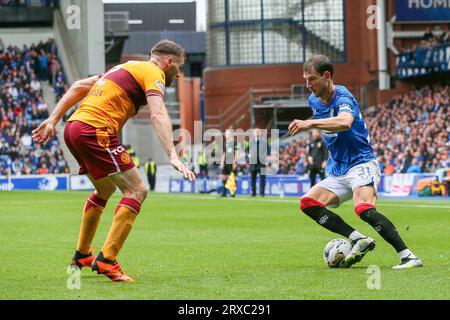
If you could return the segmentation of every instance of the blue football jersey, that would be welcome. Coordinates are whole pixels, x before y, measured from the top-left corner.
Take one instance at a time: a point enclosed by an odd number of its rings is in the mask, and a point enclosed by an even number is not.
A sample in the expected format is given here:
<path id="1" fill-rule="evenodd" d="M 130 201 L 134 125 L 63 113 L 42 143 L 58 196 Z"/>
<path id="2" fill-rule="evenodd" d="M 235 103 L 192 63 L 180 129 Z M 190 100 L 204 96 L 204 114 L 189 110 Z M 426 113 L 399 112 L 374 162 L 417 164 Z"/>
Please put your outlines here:
<path id="1" fill-rule="evenodd" d="M 329 151 L 329 158 L 327 164 L 326 171 L 335 176 L 342 176 L 351 168 L 359 164 L 377 159 L 370 144 L 369 134 L 359 108 L 358 103 L 352 94 L 343 86 L 336 86 L 336 90 L 330 102 L 325 105 L 321 102 L 319 98 L 311 94 L 309 100 L 309 104 L 313 112 L 313 119 L 324 119 L 338 116 L 342 112 L 347 112 L 353 114 L 354 120 L 350 130 L 334 132 L 322 130 L 324 137 L 324 141 Z"/>

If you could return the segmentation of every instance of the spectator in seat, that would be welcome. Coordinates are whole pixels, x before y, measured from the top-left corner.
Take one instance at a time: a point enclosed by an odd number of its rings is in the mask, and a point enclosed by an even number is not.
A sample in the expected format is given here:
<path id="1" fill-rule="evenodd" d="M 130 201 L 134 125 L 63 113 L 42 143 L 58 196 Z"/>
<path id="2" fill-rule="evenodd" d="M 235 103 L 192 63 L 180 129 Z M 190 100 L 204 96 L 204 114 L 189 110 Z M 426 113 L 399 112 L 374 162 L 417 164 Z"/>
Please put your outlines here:
<path id="1" fill-rule="evenodd" d="M 40 79 L 44 81 L 48 80 L 49 70 L 49 60 L 48 56 L 45 52 L 44 49 L 41 49 L 39 57 L 39 65 L 40 75 Z"/>
<path id="2" fill-rule="evenodd" d="M 406 172 L 407 173 L 420 173 L 422 172 L 422 168 L 420 164 L 421 160 L 420 163 L 416 158 L 412 160 L 411 167 L 410 165 Z"/>
<path id="3" fill-rule="evenodd" d="M 40 94 L 41 90 L 41 85 L 39 81 L 37 80 L 35 76 L 33 76 L 31 82 L 30 81 L 30 86 L 33 92 L 39 94 Z"/>
<path id="4" fill-rule="evenodd" d="M 37 173 L 38 174 L 42 175 L 44 174 L 48 174 L 49 172 L 49 170 L 46 163 L 42 163 L 40 167 L 38 168 Z"/>
<path id="5" fill-rule="evenodd" d="M 434 38 L 434 35 L 431 30 L 431 27 L 428 26 L 426 29 L 426 30 L 422 38 L 422 40 L 424 40 L 428 42 L 429 41 Z"/>

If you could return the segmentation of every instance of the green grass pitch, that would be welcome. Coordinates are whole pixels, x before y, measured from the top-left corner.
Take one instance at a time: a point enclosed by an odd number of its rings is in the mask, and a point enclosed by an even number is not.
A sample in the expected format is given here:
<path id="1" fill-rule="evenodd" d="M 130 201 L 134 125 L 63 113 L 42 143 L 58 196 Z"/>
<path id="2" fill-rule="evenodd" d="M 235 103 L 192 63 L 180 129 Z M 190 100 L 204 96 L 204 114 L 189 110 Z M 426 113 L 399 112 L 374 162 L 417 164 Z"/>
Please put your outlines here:
<path id="1" fill-rule="evenodd" d="M 122 267 L 137 282 L 115 284 L 102 275 L 97 275 L 86 269 L 82 269 L 80 289 L 70 290 L 65 283 L 69 277 L 66 270 L 75 249 L 83 205 L 89 193 L 85 192 L 0 192 L 0 272 L 1 276 L 0 299 L 232 299 L 448 299 L 450 295 L 449 235 L 450 231 L 450 202 L 414 201 L 380 201 L 377 208 L 393 221 L 406 243 L 424 262 L 424 267 L 400 271 L 390 270 L 399 261 L 396 253 L 372 228 L 357 217 L 350 202 L 335 210 L 348 222 L 362 232 L 376 239 L 377 247 L 375 251 L 368 253 L 362 262 L 349 269 L 330 269 L 323 263 L 322 250 L 327 242 L 338 236 L 320 227 L 298 210 L 298 199 L 260 198 L 239 197 L 235 199 L 218 199 L 212 196 L 169 194 L 150 194 L 144 204 L 142 210 L 118 259 Z M 117 194 L 110 199 L 93 244 L 98 252 L 102 246 L 112 220 L 114 208 L 121 196 Z M 379 289 L 372 288 L 368 266 L 379 266 Z"/>

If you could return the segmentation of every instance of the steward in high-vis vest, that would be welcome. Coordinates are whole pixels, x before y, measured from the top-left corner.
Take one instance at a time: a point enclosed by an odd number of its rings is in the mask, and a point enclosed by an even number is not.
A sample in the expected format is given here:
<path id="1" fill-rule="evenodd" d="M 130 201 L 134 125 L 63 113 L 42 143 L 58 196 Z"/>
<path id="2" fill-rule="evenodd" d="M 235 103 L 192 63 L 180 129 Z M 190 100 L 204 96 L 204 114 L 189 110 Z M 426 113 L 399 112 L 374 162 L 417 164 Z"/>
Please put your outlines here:
<path id="1" fill-rule="evenodd" d="M 156 178 L 156 164 L 150 157 L 148 161 L 148 162 L 145 163 L 145 172 L 147 176 L 148 181 L 150 188 L 151 192 L 155 190 Z"/>
<path id="2" fill-rule="evenodd" d="M 204 177 L 208 177 L 208 173 L 207 160 L 206 156 L 204 152 L 202 152 L 198 154 L 199 173 L 200 176 Z"/>

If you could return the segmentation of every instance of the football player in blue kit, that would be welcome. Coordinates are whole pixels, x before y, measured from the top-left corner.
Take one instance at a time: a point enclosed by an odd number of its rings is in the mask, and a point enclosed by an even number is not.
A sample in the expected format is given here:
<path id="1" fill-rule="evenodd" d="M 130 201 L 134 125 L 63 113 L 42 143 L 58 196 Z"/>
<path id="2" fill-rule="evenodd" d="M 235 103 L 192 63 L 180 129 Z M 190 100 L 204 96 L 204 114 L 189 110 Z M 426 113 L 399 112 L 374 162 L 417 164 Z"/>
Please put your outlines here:
<path id="1" fill-rule="evenodd" d="M 300 209 L 324 228 L 350 239 L 352 243 L 352 249 L 345 259 L 341 267 L 349 267 L 361 260 L 365 254 L 375 248 L 375 240 L 365 236 L 350 226 L 339 216 L 326 207 L 331 206 L 335 207 L 348 200 L 353 198 L 355 212 L 364 221 L 371 225 L 398 253 L 401 262 L 392 269 L 404 269 L 422 266 L 422 261 L 411 252 L 401 238 L 393 223 L 376 209 L 377 193 L 377 187 L 381 176 L 379 166 L 370 143 L 369 134 L 357 102 L 353 95 L 345 87 L 333 84 L 333 75 L 334 69 L 328 58 L 322 55 L 315 55 L 303 65 L 303 76 L 306 81 L 306 86 L 312 93 L 309 99 L 309 104 L 313 112 L 312 120 L 293 120 L 289 126 L 291 135 L 314 128 L 322 130 L 324 137 L 324 141 L 329 151 L 329 157 L 326 169 L 328 177 L 313 187 L 301 198 Z"/>

